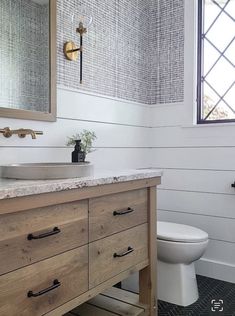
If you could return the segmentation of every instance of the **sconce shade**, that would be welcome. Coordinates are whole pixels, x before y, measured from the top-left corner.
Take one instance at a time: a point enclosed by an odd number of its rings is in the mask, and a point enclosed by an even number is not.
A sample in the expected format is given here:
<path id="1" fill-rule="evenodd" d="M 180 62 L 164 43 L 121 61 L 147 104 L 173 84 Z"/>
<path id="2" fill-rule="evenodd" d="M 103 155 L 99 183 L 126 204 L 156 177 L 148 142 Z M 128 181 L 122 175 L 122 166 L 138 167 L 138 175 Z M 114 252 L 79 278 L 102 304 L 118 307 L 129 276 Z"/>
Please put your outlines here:
<path id="1" fill-rule="evenodd" d="M 93 21 L 93 19 L 91 15 L 81 14 L 79 15 L 78 16 L 78 22 L 77 26 L 78 25 L 81 23 L 82 23 L 83 27 L 87 29 L 90 27 Z"/>

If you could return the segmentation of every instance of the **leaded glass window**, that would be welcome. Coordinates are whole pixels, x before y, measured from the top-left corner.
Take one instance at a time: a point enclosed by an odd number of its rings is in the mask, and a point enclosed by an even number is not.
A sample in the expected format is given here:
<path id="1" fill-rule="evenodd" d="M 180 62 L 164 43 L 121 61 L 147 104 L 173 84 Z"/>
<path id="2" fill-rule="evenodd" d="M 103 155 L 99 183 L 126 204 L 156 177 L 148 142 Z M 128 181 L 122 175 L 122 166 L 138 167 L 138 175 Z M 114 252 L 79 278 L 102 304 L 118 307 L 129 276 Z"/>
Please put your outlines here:
<path id="1" fill-rule="evenodd" d="M 198 62 L 198 81 L 197 92 L 198 114 L 198 123 L 205 123 L 226 122 L 235 121 L 235 0 L 198 0 Z"/>

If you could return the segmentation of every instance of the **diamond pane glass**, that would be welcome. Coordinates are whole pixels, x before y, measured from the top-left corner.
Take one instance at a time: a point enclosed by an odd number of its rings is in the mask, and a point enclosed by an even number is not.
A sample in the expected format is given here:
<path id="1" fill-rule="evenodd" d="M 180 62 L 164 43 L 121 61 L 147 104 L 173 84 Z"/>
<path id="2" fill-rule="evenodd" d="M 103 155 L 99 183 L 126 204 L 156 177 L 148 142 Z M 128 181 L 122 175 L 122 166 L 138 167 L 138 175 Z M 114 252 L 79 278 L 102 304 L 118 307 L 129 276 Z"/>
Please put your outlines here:
<path id="1" fill-rule="evenodd" d="M 233 63 L 231 64 L 235 65 L 235 41 L 232 42 L 232 43 L 227 50 L 226 49 L 225 56 Z"/>
<path id="2" fill-rule="evenodd" d="M 206 75 L 213 65 L 217 60 L 220 56 L 220 55 L 216 49 L 207 41 L 204 41 L 204 49 L 207 53 L 204 56 L 204 74 Z"/>
<path id="3" fill-rule="evenodd" d="M 215 6 L 212 0 L 205 0 L 205 11 L 204 9 L 205 14 L 204 23 L 205 33 L 211 25 L 212 23 L 219 14 L 221 11 L 221 10 L 216 4 Z M 224 4 L 223 5 L 224 7 Z"/>
<path id="4" fill-rule="evenodd" d="M 202 121 L 235 120 L 235 35 L 235 0 L 201 0 L 204 6 L 202 9 L 204 13 L 202 16 L 203 21 L 199 21 L 203 27 L 201 40 L 202 42 L 202 67 L 199 74 L 198 84 L 202 87 L 199 91 L 199 109 L 201 118 L 198 120 Z"/>
<path id="5" fill-rule="evenodd" d="M 235 25 L 232 19 L 229 17 L 224 13 L 222 13 L 214 24 L 208 32 L 206 36 L 221 52 L 223 51 L 233 38 L 234 34 L 234 29 Z"/>
<path id="6" fill-rule="evenodd" d="M 228 108 L 226 104 L 222 101 L 217 105 L 216 109 L 210 114 L 210 116 L 206 119 L 209 120 L 228 120 L 235 119 L 235 115 L 233 111 Z"/>
<path id="7" fill-rule="evenodd" d="M 226 10 L 225 11 L 229 13 L 227 14 L 230 14 L 235 20 L 235 0 L 230 0 L 230 1 L 226 7 Z"/>
<path id="8" fill-rule="evenodd" d="M 223 57 L 221 57 L 221 58 L 215 66 L 211 71 L 206 78 L 206 80 L 218 93 L 218 94 L 222 96 L 229 88 L 235 79 L 234 74 L 234 69 L 230 63 Z M 204 54 L 207 54 L 206 50 Z"/>
<path id="9" fill-rule="evenodd" d="M 235 109 L 235 84 L 229 92 L 228 92 L 224 98 L 227 103 L 233 108 L 234 111 Z"/>
<path id="10" fill-rule="evenodd" d="M 218 102 L 219 101 L 219 97 L 205 82 L 204 86 L 204 90 L 203 107 L 203 118 L 205 119 L 209 113 L 214 107 Z"/>

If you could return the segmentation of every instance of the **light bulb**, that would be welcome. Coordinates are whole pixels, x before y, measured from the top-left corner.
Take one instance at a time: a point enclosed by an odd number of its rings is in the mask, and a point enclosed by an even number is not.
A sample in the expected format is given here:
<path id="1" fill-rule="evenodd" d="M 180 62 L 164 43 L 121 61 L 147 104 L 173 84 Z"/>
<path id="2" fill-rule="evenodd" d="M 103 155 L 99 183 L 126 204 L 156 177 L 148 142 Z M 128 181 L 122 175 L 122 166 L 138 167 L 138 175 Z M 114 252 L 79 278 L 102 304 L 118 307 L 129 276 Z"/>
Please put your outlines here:
<path id="1" fill-rule="evenodd" d="M 82 23 L 83 27 L 87 29 L 89 28 L 93 21 L 93 17 L 85 12 L 81 12 L 78 14 L 72 14 L 71 18 L 72 24 L 75 28 L 79 27 L 79 24 Z"/>

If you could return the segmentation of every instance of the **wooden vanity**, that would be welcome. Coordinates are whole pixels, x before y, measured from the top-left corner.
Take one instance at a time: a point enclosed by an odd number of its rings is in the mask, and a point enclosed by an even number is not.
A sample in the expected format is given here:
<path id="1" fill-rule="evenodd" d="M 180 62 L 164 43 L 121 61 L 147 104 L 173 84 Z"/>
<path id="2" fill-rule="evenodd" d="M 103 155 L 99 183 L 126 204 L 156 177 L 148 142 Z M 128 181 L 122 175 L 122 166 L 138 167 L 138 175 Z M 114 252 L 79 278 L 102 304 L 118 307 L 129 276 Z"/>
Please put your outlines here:
<path id="1" fill-rule="evenodd" d="M 61 316 L 124 279 L 134 272 L 139 271 L 140 279 L 140 301 L 149 306 L 149 316 L 157 315 L 156 302 L 156 187 L 160 182 L 160 175 L 147 178 L 65 190 L 0 199 L 0 316 Z"/>

